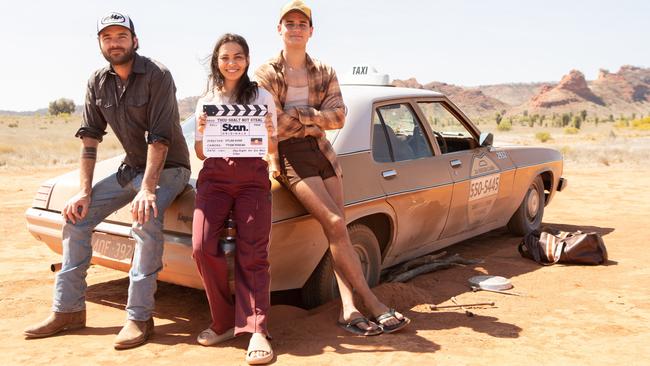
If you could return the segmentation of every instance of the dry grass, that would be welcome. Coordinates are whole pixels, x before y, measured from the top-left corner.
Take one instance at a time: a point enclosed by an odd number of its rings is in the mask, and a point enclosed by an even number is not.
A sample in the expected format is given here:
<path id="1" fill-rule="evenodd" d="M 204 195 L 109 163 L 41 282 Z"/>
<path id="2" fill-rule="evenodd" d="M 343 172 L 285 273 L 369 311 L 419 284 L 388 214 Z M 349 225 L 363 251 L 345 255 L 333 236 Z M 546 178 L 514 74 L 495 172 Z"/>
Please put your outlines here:
<path id="1" fill-rule="evenodd" d="M 80 140 L 74 136 L 80 124 L 81 117 L 76 115 L 62 117 L 42 116 L 0 116 L 0 166 L 6 168 L 26 168 L 43 166 L 78 164 L 81 146 Z M 113 133 L 109 133 L 99 147 L 99 158 L 104 159 L 124 152 Z"/>
<path id="2" fill-rule="evenodd" d="M 481 125 L 481 130 L 491 132 L 495 135 L 495 145 L 518 145 L 551 147 L 561 152 L 566 162 L 573 166 L 593 166 L 630 165 L 645 166 L 647 159 L 650 154 L 650 130 L 627 128 L 622 128 L 614 123 L 601 123 L 597 125 L 591 123 L 584 124 L 577 134 L 567 134 L 564 128 L 541 127 L 537 126 L 532 128 L 516 125 L 509 131 L 498 131 L 495 124 L 488 126 Z M 537 135 L 543 132 L 553 137 L 543 144 Z"/>

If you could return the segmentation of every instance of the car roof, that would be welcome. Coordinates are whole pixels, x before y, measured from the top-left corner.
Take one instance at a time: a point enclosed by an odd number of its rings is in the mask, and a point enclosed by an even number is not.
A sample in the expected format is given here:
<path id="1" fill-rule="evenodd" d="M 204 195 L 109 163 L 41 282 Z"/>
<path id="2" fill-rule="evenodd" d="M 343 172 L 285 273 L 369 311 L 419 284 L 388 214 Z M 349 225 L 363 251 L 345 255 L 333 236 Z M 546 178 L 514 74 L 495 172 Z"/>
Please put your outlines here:
<path id="1" fill-rule="evenodd" d="M 347 101 L 348 98 L 362 98 L 374 100 L 385 99 L 416 97 L 437 96 L 442 96 L 443 94 L 431 90 L 388 86 L 367 85 L 347 84 L 342 84 L 341 87 L 342 92 Z"/>
<path id="2" fill-rule="evenodd" d="M 387 86 L 342 84 L 341 91 L 347 108 L 346 123 L 346 127 L 340 130 L 333 139 L 333 146 L 338 154 L 342 154 L 368 150 L 370 149 L 370 136 L 373 108 L 373 103 L 389 100 L 397 99 L 431 97 L 431 98 L 442 97 L 445 95 L 430 90 Z"/>

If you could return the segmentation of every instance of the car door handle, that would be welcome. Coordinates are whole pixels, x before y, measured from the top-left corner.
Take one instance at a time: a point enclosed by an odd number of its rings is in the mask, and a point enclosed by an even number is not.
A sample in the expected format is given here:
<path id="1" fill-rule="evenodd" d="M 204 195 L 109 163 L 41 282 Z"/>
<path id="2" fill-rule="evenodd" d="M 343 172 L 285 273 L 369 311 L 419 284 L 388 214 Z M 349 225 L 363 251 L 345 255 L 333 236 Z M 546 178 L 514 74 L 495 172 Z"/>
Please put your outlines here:
<path id="1" fill-rule="evenodd" d="M 384 179 L 389 179 L 397 176 L 397 172 L 396 171 L 391 169 L 392 170 L 382 171 L 382 173 L 381 173 Z"/>
<path id="2" fill-rule="evenodd" d="M 450 164 L 452 168 L 457 168 L 461 166 L 462 164 L 461 160 L 457 159 L 455 159 L 450 161 Z"/>

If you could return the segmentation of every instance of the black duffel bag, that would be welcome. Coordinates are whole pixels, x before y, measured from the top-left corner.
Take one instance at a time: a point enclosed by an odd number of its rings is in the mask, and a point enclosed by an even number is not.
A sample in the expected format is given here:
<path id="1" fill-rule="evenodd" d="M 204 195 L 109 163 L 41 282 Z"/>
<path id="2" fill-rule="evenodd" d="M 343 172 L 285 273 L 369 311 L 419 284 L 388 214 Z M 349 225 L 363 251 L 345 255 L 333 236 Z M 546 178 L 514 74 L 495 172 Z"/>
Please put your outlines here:
<path id="1" fill-rule="evenodd" d="M 557 231 L 553 232 L 535 230 L 524 237 L 518 248 L 519 252 L 522 256 L 533 260 L 543 265 L 551 265 L 557 263 L 594 265 L 603 264 L 608 260 L 607 251 L 603 240 L 600 234 L 593 232 L 584 233 L 580 231 L 572 232 Z"/>

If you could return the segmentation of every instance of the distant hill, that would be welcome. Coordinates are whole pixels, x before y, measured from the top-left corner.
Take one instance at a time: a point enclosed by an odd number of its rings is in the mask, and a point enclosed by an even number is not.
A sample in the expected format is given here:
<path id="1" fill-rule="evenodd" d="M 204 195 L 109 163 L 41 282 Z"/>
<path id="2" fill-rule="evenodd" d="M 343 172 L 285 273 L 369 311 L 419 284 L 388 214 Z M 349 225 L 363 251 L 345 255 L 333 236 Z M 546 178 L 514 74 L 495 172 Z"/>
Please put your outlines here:
<path id="1" fill-rule="evenodd" d="M 558 82 L 514 83 L 465 87 L 436 82 L 421 84 L 414 78 L 393 81 L 393 85 L 405 87 L 436 90 L 445 94 L 471 117 L 482 117 L 506 110 L 507 116 L 525 113 L 551 115 L 586 110 L 589 115 L 604 117 L 612 115 L 617 117 L 621 115 L 630 116 L 634 115 L 638 116 L 650 114 L 650 69 L 626 65 L 621 67 L 617 73 L 611 73 L 606 70 L 601 70 L 597 80 L 587 82 L 583 73 L 573 69 Z"/>
<path id="2" fill-rule="evenodd" d="M 486 95 L 480 90 L 465 88 L 450 84 L 439 82 L 433 82 L 423 85 L 417 82 L 416 78 L 411 78 L 406 80 L 393 80 L 392 85 L 411 88 L 426 89 L 436 91 L 444 94 L 452 100 L 456 104 L 469 116 L 482 116 L 488 114 L 492 114 L 496 111 L 507 109 L 511 106 L 491 96 Z"/>
<path id="3" fill-rule="evenodd" d="M 48 113 L 48 108 L 43 108 L 33 111 L 16 111 L 0 110 L 0 115 L 4 115 L 11 116 L 13 115 L 18 116 L 28 116 L 36 114 L 40 114 L 43 115 Z M 75 107 L 79 109 L 80 106 Z"/>
<path id="4" fill-rule="evenodd" d="M 597 79 L 593 81 L 587 81 L 582 73 L 576 70 L 571 71 L 556 85 L 546 85 L 534 96 L 528 101 L 510 110 L 513 115 L 527 109 L 529 113 L 547 114 L 574 112 L 584 110 L 593 115 L 604 117 L 611 115 L 617 117 L 621 115 L 630 116 L 634 114 L 638 116 L 650 114 L 650 68 L 643 68 L 631 66 L 622 66 L 618 72 L 612 74 L 606 70 L 601 70 Z"/>
<path id="5" fill-rule="evenodd" d="M 469 88 L 470 90 L 475 89 L 479 90 L 486 95 L 501 101 L 511 106 L 517 106 L 523 104 L 539 93 L 543 86 L 548 85 L 556 85 L 556 83 L 548 83 L 538 82 L 536 83 L 514 83 L 491 85 L 485 85 Z"/>

